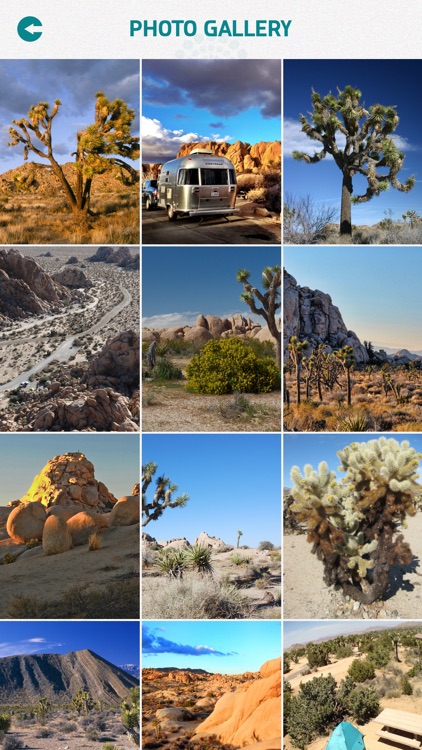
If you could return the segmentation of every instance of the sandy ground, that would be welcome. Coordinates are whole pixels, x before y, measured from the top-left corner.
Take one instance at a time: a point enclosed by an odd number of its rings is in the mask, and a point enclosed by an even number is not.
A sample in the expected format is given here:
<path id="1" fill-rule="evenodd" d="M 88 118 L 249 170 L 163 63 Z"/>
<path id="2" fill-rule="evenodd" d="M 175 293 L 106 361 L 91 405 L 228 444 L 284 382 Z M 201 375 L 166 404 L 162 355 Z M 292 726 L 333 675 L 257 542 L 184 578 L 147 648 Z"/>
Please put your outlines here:
<path id="1" fill-rule="evenodd" d="M 13 563 L 0 565 L 0 618 L 10 619 L 9 608 L 15 598 L 21 596 L 30 597 L 40 601 L 52 601 L 61 600 L 66 591 L 78 585 L 92 587 L 97 590 L 109 583 L 127 580 L 137 575 L 139 568 L 139 525 L 111 528 L 105 530 L 102 536 L 102 547 L 94 551 L 88 551 L 88 545 L 79 546 L 61 554 L 52 556 L 45 556 L 41 546 L 28 550 L 22 554 Z M 13 553 L 14 547 L 7 538 L 0 541 L 0 554 L 3 547 L 7 545 L 7 552 Z M 16 549 L 22 550 L 20 545 Z"/>
<path id="2" fill-rule="evenodd" d="M 177 432 L 277 432 L 281 430 L 281 400 L 279 392 L 259 394 L 247 394 L 246 398 L 256 411 L 252 417 L 243 413 L 231 416 L 228 408 L 233 402 L 233 395 L 218 396 L 194 394 L 186 392 L 183 382 L 175 381 L 169 387 L 143 382 L 143 432 L 158 432 L 162 431 Z M 222 417 L 222 411 L 228 415 Z"/>
<path id="3" fill-rule="evenodd" d="M 10 734 L 23 742 L 23 747 L 29 750 L 96 750 L 106 742 L 111 742 L 119 750 L 134 750 L 135 746 L 129 739 L 123 729 L 118 714 L 114 717 L 108 718 L 107 723 L 108 732 L 99 733 L 99 740 L 89 740 L 83 728 L 78 726 L 75 732 L 63 732 L 56 727 L 58 720 L 53 718 L 48 718 L 45 726 L 51 733 L 51 737 L 36 737 L 36 734 L 40 734 L 41 727 L 35 724 L 28 727 L 19 726 L 15 728 L 12 724 Z M 65 716 L 65 720 L 77 724 L 79 719 L 71 712 Z"/>
<path id="4" fill-rule="evenodd" d="M 323 581 L 323 565 L 311 552 L 311 546 L 306 540 L 306 535 L 284 535 L 284 617 L 290 619 L 329 619 L 333 618 L 382 619 L 415 619 L 422 618 L 422 571 L 420 565 L 422 554 L 422 512 L 413 517 L 408 519 L 408 528 L 403 531 L 404 538 L 409 543 L 414 555 L 413 563 L 409 566 L 396 566 L 392 569 L 390 579 L 390 588 L 383 601 L 367 607 L 360 606 L 352 601 L 347 601 L 340 590 L 327 587 Z"/>
<path id="5" fill-rule="evenodd" d="M 35 366 L 40 371 L 39 363 L 44 362 L 46 366 L 49 360 L 59 358 L 75 364 L 86 363 L 90 355 L 99 352 L 108 339 L 125 330 L 139 330 L 139 272 L 125 270 L 113 264 L 87 262 L 87 258 L 95 254 L 96 247 L 82 248 L 71 246 L 65 249 L 53 247 L 21 248 L 20 252 L 34 259 L 49 275 L 68 267 L 65 262 L 73 255 L 80 261 L 77 265 L 93 283 L 92 288 L 78 291 L 79 300 L 54 315 L 38 316 L 13 322 L 0 329 L 0 386 L 16 379 L 28 379 L 22 375 Z M 76 336 L 77 346 L 71 341 L 64 354 L 60 350 L 63 342 Z M 50 252 L 52 257 L 43 257 L 46 251 Z M 131 253 L 138 252 L 135 247 Z M 0 393 L 0 399 L 6 396 Z"/>

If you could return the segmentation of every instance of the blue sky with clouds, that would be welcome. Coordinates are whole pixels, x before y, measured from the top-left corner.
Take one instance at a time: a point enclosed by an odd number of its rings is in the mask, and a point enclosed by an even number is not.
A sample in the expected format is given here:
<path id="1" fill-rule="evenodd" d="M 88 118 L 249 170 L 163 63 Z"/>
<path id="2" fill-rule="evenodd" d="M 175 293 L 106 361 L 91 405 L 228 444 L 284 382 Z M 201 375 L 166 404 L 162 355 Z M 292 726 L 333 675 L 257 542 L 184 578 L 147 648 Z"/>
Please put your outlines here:
<path id="1" fill-rule="evenodd" d="M 135 622 L 89 622 L 71 620 L 73 621 L 44 622 L 40 621 L 30 622 L 14 622 L 4 621 L 0 622 L 0 658 L 21 654 L 43 654 L 47 653 L 62 654 L 84 649 L 89 649 L 116 665 L 132 664 L 139 665 L 140 661 L 139 646 L 139 624 Z"/>
<path id="2" fill-rule="evenodd" d="M 241 285 L 236 279 L 236 274 L 239 269 L 247 268 L 251 273 L 251 282 L 259 286 L 263 269 L 268 266 L 281 264 L 281 248 L 261 247 L 190 247 L 144 247 L 142 251 L 142 303 L 143 325 L 147 327 L 168 327 L 194 324 L 199 313 L 227 317 L 239 312 L 246 317 L 253 317 L 247 305 L 239 299 L 243 290 Z M 264 323 L 263 318 L 258 318 L 259 322 Z"/>
<path id="3" fill-rule="evenodd" d="M 310 464 L 316 469 L 321 461 L 326 461 L 331 471 L 335 471 L 339 480 L 344 477 L 344 472 L 338 470 L 340 462 L 337 455 L 337 451 L 341 450 L 353 442 L 363 443 L 383 437 L 397 440 L 400 444 L 404 439 L 418 452 L 422 453 L 422 435 L 417 433 L 410 435 L 372 433 L 368 435 L 361 435 L 335 434 L 325 435 L 315 434 L 285 435 L 283 440 L 284 462 L 284 472 L 283 485 L 286 489 L 292 486 L 290 472 L 293 466 L 299 466 L 302 473 L 305 465 Z"/>
<path id="4" fill-rule="evenodd" d="M 295 161 L 290 157 L 293 150 L 305 151 L 310 154 L 320 150 L 319 145 L 302 133 L 299 118 L 300 114 L 307 116 L 312 109 L 311 102 L 312 88 L 322 95 L 342 89 L 348 84 L 362 91 L 362 100 L 367 107 L 377 103 L 396 106 L 400 121 L 395 133 L 396 142 L 406 155 L 404 166 L 397 177 L 403 182 L 412 174 L 416 175 L 416 185 L 410 193 L 401 193 L 391 187 L 388 191 L 366 203 L 352 207 L 352 223 L 373 225 L 385 217 L 384 211 L 393 210 L 393 218 L 398 219 L 409 209 L 422 213 L 422 142 L 420 126 L 422 114 L 422 101 L 417 95 L 415 86 L 422 74 L 422 60 L 287 60 L 284 64 L 284 119 L 283 124 L 284 186 L 285 192 L 297 195 L 310 194 L 316 203 L 340 206 L 342 175 L 334 161 L 328 156 L 316 165 Z M 354 193 L 359 194 L 366 190 L 366 179 L 354 177 Z"/>
<path id="5" fill-rule="evenodd" d="M 55 156 L 60 164 L 73 160 L 72 154 L 75 150 L 77 132 L 94 122 L 95 112 L 95 94 L 101 89 L 109 99 L 123 98 L 137 114 L 132 129 L 134 135 L 139 134 L 139 91 L 140 83 L 139 62 L 135 60 L 53 60 L 0 60 L 0 159 L 3 172 L 21 165 L 23 161 L 23 145 L 8 147 L 10 139 L 8 132 L 13 120 L 26 117 L 31 105 L 36 104 L 40 101 L 47 102 L 52 106 L 55 99 L 61 99 L 62 105 L 53 122 L 52 131 Z M 48 163 L 35 155 L 34 159 L 30 154 L 29 159 L 41 163 Z"/>
<path id="6" fill-rule="evenodd" d="M 303 644 L 323 638 L 328 640 L 339 635 L 344 635 L 366 631 L 375 627 L 366 620 L 362 621 L 355 620 L 349 621 L 330 621 L 285 621 L 283 627 L 283 650 L 294 644 Z M 395 628 L 399 623 L 399 621 L 388 620 L 390 621 L 377 621 L 376 628 Z"/>
<path id="7" fill-rule="evenodd" d="M 279 547 L 281 534 L 280 479 L 281 445 L 279 435 L 242 435 L 144 435 L 142 441 L 143 462 L 153 461 L 158 464 L 156 476 L 165 475 L 179 486 L 176 495 L 187 493 L 191 499 L 184 508 L 167 509 L 157 521 L 150 522 L 145 530 L 159 541 L 184 536 L 192 543 L 201 531 L 221 538 L 227 544 L 236 545 L 238 528 L 244 532 L 240 543 L 254 547 L 264 540 L 269 540 Z M 152 496 L 154 481 L 147 493 Z"/>
<path id="8" fill-rule="evenodd" d="M 235 674 L 247 671 L 257 671 L 266 661 L 279 657 L 281 653 L 281 623 L 273 621 L 198 621 L 151 621 L 142 625 L 142 657 L 143 667 L 170 667 L 199 669 L 226 674 Z"/>
<path id="9" fill-rule="evenodd" d="M 0 436 L 0 473 L 2 480 L 0 505 L 4 506 L 12 500 L 19 499 L 27 492 L 35 477 L 51 458 L 67 452 L 83 452 L 94 465 L 96 479 L 103 482 L 114 495 L 118 498 L 131 493 L 133 485 L 139 481 L 140 472 L 139 459 L 139 436 L 135 434 L 95 435 L 53 434 L 26 435 L 14 433 Z"/>
<path id="10" fill-rule="evenodd" d="M 142 136 L 143 162 L 153 163 L 166 161 L 175 157 L 181 146 L 186 143 L 213 140 L 233 143 L 238 140 L 252 144 L 261 141 L 280 140 L 281 94 L 281 66 L 278 60 L 239 60 L 235 59 L 201 60 L 144 60 L 142 68 L 143 84 L 142 107 Z"/>
<path id="11" fill-rule="evenodd" d="M 419 247 L 391 246 L 383 247 L 354 245 L 353 247 L 304 247 L 292 246 L 284 248 L 284 265 L 287 271 L 294 276 L 300 286 L 323 291 L 331 296 L 333 304 L 339 308 L 347 328 L 355 332 L 361 340 L 371 341 L 378 348 L 387 347 L 395 351 L 405 348 L 414 351 L 422 351 L 422 296 L 420 292 L 420 281 L 422 277 L 422 253 Z"/>

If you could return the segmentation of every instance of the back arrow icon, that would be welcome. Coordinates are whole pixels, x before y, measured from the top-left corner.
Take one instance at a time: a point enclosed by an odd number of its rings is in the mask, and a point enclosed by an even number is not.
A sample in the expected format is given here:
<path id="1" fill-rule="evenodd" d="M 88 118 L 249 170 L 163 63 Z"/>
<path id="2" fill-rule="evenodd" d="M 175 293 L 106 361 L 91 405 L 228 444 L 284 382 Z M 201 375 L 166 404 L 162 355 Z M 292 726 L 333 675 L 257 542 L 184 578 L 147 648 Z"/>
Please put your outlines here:
<path id="1" fill-rule="evenodd" d="M 42 31 L 37 31 L 36 29 L 42 26 L 42 22 L 37 18 L 33 16 L 27 16 L 20 20 L 17 27 L 17 31 L 21 39 L 27 42 L 33 42 L 39 39 L 42 35 Z"/>

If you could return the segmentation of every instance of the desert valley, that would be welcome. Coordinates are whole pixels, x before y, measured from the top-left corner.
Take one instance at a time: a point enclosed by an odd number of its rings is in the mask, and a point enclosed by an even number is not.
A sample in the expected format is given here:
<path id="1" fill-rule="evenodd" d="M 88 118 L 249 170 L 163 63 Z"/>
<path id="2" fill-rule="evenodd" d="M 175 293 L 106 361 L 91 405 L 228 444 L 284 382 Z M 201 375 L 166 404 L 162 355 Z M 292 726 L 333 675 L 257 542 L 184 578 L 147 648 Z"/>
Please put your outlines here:
<path id="1" fill-rule="evenodd" d="M 139 409 L 139 252 L 131 248 L 104 247 L 90 249 L 45 247 L 0 250 L 0 430 L 7 432 L 20 431 L 138 431 Z"/>

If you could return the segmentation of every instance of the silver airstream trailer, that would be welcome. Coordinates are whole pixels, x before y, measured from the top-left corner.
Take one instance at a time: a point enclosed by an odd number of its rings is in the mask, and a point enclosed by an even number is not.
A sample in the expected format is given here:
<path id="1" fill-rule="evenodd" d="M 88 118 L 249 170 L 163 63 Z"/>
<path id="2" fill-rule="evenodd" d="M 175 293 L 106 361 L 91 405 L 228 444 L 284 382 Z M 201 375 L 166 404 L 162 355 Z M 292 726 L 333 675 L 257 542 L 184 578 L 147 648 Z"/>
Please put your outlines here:
<path id="1" fill-rule="evenodd" d="M 169 220 L 175 220 L 178 215 L 228 215 L 239 211 L 235 208 L 236 194 L 236 175 L 234 167 L 230 160 L 224 157 L 215 155 L 210 150 L 197 148 L 188 155 L 168 162 L 163 165 L 159 178 L 158 187 L 158 206 L 167 210 Z"/>

